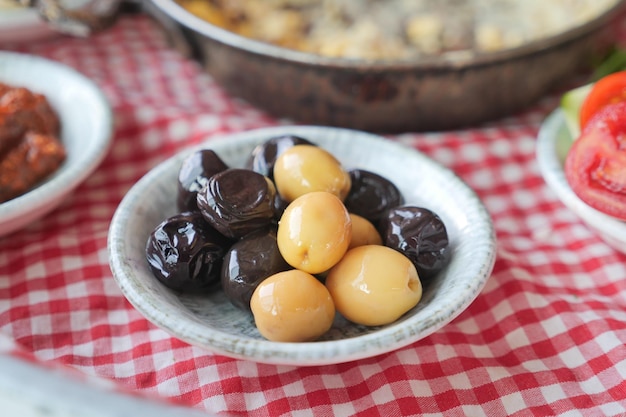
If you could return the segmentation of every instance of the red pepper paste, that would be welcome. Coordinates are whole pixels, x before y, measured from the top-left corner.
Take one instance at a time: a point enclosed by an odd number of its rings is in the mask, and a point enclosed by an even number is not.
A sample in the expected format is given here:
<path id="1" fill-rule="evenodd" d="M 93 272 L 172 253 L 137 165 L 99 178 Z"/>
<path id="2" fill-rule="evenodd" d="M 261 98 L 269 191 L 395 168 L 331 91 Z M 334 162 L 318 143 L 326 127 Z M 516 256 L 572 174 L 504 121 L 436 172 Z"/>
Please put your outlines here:
<path id="1" fill-rule="evenodd" d="M 33 92 L 26 88 L 9 86 L 0 82 L 0 203 L 10 200 L 23 194 L 41 182 L 58 169 L 66 158 L 66 151 L 60 140 L 60 119 L 44 95 Z"/>

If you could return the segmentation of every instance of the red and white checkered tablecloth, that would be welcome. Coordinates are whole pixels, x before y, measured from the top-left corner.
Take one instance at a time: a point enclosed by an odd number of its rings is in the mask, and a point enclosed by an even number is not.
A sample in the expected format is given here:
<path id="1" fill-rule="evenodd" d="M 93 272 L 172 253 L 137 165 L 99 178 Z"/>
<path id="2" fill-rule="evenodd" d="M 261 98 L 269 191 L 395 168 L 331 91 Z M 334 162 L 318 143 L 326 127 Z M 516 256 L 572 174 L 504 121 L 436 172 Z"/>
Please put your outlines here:
<path id="1" fill-rule="evenodd" d="M 582 416 L 626 415 L 626 256 L 610 248 L 559 201 L 540 176 L 535 156 L 536 135 L 543 118 L 557 105 L 558 95 L 549 96 L 523 114 L 471 129 L 439 133 L 393 135 L 388 139 L 408 143 L 453 170 L 479 194 L 493 218 L 498 240 L 496 268 L 483 291 L 464 313 L 436 333 L 399 351 L 364 360 L 336 365 L 304 368 L 258 364 L 214 355 L 175 339 L 146 320 L 124 299 L 109 270 L 106 245 L 109 222 L 124 193 L 147 171 L 182 148 L 219 134 L 285 123 L 227 95 L 198 65 L 172 49 L 159 28 L 143 15 L 123 16 L 114 27 L 87 40 L 63 37 L 27 45 L 9 45 L 3 48 L 40 55 L 67 64 L 94 80 L 107 95 L 115 114 L 114 146 L 100 167 L 54 212 L 21 231 L 0 240 L 0 350 L 46 366 L 66 368 L 77 375 L 104 382 L 122 391 L 162 399 L 216 414 L 285 416 L 326 415 L 398 416 L 402 415 L 501 416 L 553 415 Z"/>

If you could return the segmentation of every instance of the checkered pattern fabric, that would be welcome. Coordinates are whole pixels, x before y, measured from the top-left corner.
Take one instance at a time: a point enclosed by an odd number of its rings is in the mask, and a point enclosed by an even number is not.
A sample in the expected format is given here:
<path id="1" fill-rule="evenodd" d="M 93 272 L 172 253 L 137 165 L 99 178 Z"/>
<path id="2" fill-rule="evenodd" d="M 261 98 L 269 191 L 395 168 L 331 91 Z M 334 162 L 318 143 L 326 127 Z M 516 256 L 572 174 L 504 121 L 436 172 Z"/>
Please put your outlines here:
<path id="1" fill-rule="evenodd" d="M 571 416 L 626 415 L 626 257 L 607 246 L 555 197 L 541 178 L 535 157 L 536 135 L 541 122 L 558 103 L 558 94 L 550 95 L 522 114 L 470 129 L 439 133 L 408 133 L 388 137 L 414 147 L 456 172 L 481 198 L 494 220 L 498 241 L 496 268 L 481 294 L 459 317 L 432 335 L 398 351 L 345 364 L 305 368 L 265 365 L 216 356 L 172 337 L 143 318 L 123 297 L 109 270 L 106 245 L 109 222 L 124 193 L 152 167 L 187 146 L 221 134 L 284 123 L 225 93 L 198 65 L 171 48 L 161 30 L 144 15 L 123 16 L 113 28 L 89 39 L 59 38 L 28 45 L 4 45 L 3 49 L 32 53 L 67 64 L 94 80 L 108 97 L 115 114 L 115 135 L 112 149 L 99 168 L 56 211 L 11 236 L 0 239 L 0 350 L 48 366 L 65 368 L 75 374 L 129 392 L 183 405 L 220 415 L 302 416 L 317 415 L 399 416 L 403 415 L 498 416 L 558 415 Z"/>

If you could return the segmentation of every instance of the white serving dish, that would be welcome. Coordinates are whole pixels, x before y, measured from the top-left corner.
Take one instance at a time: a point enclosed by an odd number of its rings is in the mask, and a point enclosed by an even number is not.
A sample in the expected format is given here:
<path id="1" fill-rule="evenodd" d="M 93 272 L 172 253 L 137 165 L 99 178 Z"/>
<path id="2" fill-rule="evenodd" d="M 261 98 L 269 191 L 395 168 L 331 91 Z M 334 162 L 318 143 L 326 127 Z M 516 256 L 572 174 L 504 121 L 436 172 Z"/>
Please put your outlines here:
<path id="1" fill-rule="evenodd" d="M 93 172 L 107 154 L 112 139 L 113 129 L 113 117 L 108 101 L 96 84 L 72 68 L 57 62 L 32 55 L 0 51 L 0 82 L 28 88 L 36 92 L 44 94 L 59 116 L 61 123 L 61 139 L 67 151 L 67 158 L 60 168 L 45 181 L 21 196 L 0 204 L 0 237 L 16 231 L 31 223 L 56 208 L 66 196 Z"/>
<path id="2" fill-rule="evenodd" d="M 567 127 L 564 114 L 561 109 L 557 109 L 546 118 L 539 131 L 536 146 L 536 155 L 540 171 L 547 184 L 564 204 L 581 218 L 589 228 L 596 232 L 605 242 L 620 252 L 626 253 L 626 223 L 593 208 L 584 202 L 573 192 L 566 179 L 564 171 L 564 162 L 568 151 L 574 141 Z"/>
<path id="3" fill-rule="evenodd" d="M 375 328 L 353 325 L 338 317 L 331 330 L 319 341 L 304 343 L 281 343 L 264 340 L 255 328 L 252 316 L 232 306 L 220 290 L 209 296 L 180 295 L 166 288 L 153 277 L 146 260 L 145 248 L 148 235 L 165 218 L 176 213 L 176 180 L 181 161 L 191 150 L 182 152 L 154 168 L 131 188 L 117 209 L 111 222 L 108 244 L 111 269 L 124 295 L 148 320 L 178 338 L 218 354 L 259 362 L 302 366 L 340 363 L 373 356 L 398 349 L 415 342 L 438 330 L 456 317 L 477 297 L 490 275 L 495 261 L 496 244 L 494 230 L 490 216 L 475 193 L 450 171 L 415 150 L 374 135 L 345 129 L 307 126 L 285 126 L 249 131 L 206 142 L 202 147 L 210 147 L 231 167 L 242 167 L 254 146 L 273 136 L 290 133 L 307 138 L 333 153 L 346 167 L 368 169 L 384 176 L 396 184 L 404 195 L 407 203 L 428 208 L 439 214 L 446 225 L 452 249 L 452 261 L 427 288 L 419 304 L 395 323 Z"/>

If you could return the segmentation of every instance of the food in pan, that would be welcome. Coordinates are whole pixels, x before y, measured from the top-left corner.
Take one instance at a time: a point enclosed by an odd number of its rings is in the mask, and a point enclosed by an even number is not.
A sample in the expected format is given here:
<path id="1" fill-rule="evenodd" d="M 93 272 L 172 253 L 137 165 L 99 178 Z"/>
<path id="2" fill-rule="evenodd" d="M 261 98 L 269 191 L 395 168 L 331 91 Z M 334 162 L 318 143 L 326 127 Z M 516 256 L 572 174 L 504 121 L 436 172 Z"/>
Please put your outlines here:
<path id="1" fill-rule="evenodd" d="M 529 42 L 558 34 L 590 21 L 615 5 L 617 0 L 530 0 L 524 1 L 510 0 L 264 0 L 177 0 L 179 4 L 193 14 L 213 24 L 244 36 L 284 47 L 326 56 L 366 59 L 405 59 L 457 51 L 490 52 L 514 48 Z"/>

